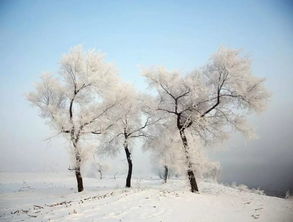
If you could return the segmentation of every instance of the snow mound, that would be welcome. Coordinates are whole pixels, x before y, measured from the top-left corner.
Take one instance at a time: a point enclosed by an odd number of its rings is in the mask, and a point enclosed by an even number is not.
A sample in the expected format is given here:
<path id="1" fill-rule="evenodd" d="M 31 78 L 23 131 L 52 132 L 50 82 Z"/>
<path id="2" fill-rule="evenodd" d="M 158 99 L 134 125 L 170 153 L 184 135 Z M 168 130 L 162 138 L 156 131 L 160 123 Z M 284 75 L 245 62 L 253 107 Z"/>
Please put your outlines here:
<path id="1" fill-rule="evenodd" d="M 199 182 L 200 194 L 191 193 L 185 180 L 169 180 L 167 184 L 162 184 L 162 180 L 134 178 L 132 188 L 128 189 L 124 188 L 124 178 L 115 179 L 108 177 L 102 180 L 85 177 L 84 182 L 86 191 L 77 194 L 75 187 L 75 180 L 73 175 L 44 174 L 0 173 L 0 221 L 96 221 L 100 222 L 129 221 L 146 221 L 150 222 L 161 221 L 191 221 L 198 221 L 202 222 L 211 221 L 223 222 L 238 221 L 293 222 L 293 201 L 275 197 L 271 197 L 253 192 L 244 187 L 229 187 L 219 184 L 208 182 Z"/>

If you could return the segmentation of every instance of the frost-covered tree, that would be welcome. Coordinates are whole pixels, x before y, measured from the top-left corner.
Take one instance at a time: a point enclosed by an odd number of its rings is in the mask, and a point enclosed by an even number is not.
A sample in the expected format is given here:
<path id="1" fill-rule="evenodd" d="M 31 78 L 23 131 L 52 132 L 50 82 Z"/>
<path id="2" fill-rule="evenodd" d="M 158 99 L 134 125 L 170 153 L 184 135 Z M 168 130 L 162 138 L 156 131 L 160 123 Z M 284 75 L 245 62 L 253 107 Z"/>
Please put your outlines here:
<path id="1" fill-rule="evenodd" d="M 95 155 L 92 159 L 92 160 L 88 166 L 86 166 L 86 172 L 87 177 L 98 178 L 101 180 L 102 180 L 106 172 L 110 170 L 111 169 L 110 166 L 103 158 L 100 157 L 96 158 Z"/>
<path id="2" fill-rule="evenodd" d="M 160 168 L 158 169 L 164 169 L 158 171 L 159 175 L 164 181 L 166 184 L 169 174 L 182 175 L 186 171 L 186 167 L 183 167 L 185 162 L 184 154 L 182 151 L 182 142 L 178 130 L 173 125 L 168 125 L 168 121 L 164 122 L 164 118 L 163 120 L 149 127 L 147 132 L 148 136 L 144 145 L 145 150 L 151 150 L 151 154 L 152 160 L 155 166 Z M 203 145 L 198 137 L 187 132 L 187 137 L 189 138 L 190 156 L 192 162 L 196 171 L 196 176 L 205 179 L 209 179 L 216 180 L 219 172 L 219 164 L 210 160 L 207 156 L 202 149 Z"/>
<path id="3" fill-rule="evenodd" d="M 197 192 L 198 188 L 194 173 L 194 165 L 192 161 L 192 150 L 188 143 L 186 132 L 190 133 L 201 138 L 205 141 L 212 141 L 225 138 L 230 129 L 236 129 L 246 133 L 248 129 L 245 123 L 246 114 L 250 111 L 261 111 L 264 109 L 268 96 L 267 92 L 263 85 L 264 80 L 256 77 L 251 72 L 251 64 L 248 58 L 242 57 L 239 50 L 234 50 L 221 48 L 202 69 L 193 71 L 187 75 L 174 71 L 169 71 L 164 68 L 153 68 L 144 72 L 144 76 L 148 79 L 150 86 L 156 89 L 158 97 L 157 111 L 165 114 L 170 124 L 177 128 L 183 145 L 183 149 L 188 176 L 191 188 L 191 192 Z"/>
<path id="4" fill-rule="evenodd" d="M 96 169 L 99 175 L 100 180 L 104 179 L 103 178 L 103 174 L 109 169 L 109 166 L 104 163 L 99 162 L 97 163 L 96 164 Z"/>
<path id="5" fill-rule="evenodd" d="M 41 82 L 38 83 L 34 92 L 29 93 L 27 97 L 30 102 L 40 109 L 41 117 L 46 119 L 51 127 L 59 134 L 62 134 L 69 142 L 73 159 L 73 164 L 79 192 L 83 190 L 83 183 L 81 173 L 81 165 L 86 158 L 88 151 L 86 147 L 88 144 L 84 138 L 89 135 L 96 135 L 101 133 L 112 125 L 105 116 L 117 103 L 115 95 L 115 87 L 119 81 L 115 68 L 111 64 L 104 62 L 104 56 L 94 50 L 85 51 L 79 46 L 72 49 L 68 54 L 64 55 L 60 63 L 59 74 L 56 78 L 51 74 L 46 74 L 42 76 Z"/>
<path id="6" fill-rule="evenodd" d="M 135 146 L 135 141 L 140 138 L 146 137 L 145 129 L 150 125 L 156 122 L 148 112 L 148 105 L 146 105 L 150 103 L 150 98 L 144 95 L 137 92 L 131 85 L 125 84 L 119 91 L 122 96 L 120 100 L 120 105 L 116 107 L 108 118 L 117 120 L 111 129 L 107 132 L 106 136 L 104 136 L 100 149 L 103 152 L 115 154 L 121 150 L 124 149 L 128 166 L 128 171 L 126 181 L 126 187 L 131 187 L 131 181 L 133 165 L 131 153 L 131 147 Z"/>
<path id="7" fill-rule="evenodd" d="M 154 168 L 158 171 L 159 175 L 164 181 L 166 183 L 169 176 L 170 172 L 172 172 L 176 174 L 180 174 L 182 170 L 182 153 L 180 149 L 182 143 L 181 143 L 179 135 L 175 128 L 169 125 L 167 121 L 166 123 L 162 118 L 160 122 L 159 120 L 156 124 L 151 125 L 147 130 L 148 136 L 144 139 L 145 142 L 143 146 L 145 150 L 151 150 L 151 157 L 153 164 Z"/>

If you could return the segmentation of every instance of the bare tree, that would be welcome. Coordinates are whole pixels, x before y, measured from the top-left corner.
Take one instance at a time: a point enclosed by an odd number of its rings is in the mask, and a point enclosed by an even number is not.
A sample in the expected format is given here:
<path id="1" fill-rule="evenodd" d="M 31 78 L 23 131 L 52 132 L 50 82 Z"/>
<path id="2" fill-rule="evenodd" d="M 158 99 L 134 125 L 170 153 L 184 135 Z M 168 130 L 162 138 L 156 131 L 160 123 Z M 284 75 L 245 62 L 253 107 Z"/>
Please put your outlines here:
<path id="1" fill-rule="evenodd" d="M 105 116 L 117 103 L 113 93 L 114 87 L 118 83 L 119 79 L 113 66 L 105 62 L 103 56 L 93 50 L 84 52 L 81 46 L 74 48 L 61 59 L 61 63 L 59 71 L 59 77 L 55 78 L 52 74 L 47 74 L 42 77 L 41 82 L 36 85 L 36 91 L 29 93 L 27 97 L 29 101 L 40 109 L 42 117 L 46 119 L 52 128 L 69 140 L 73 157 L 74 170 L 77 182 L 78 193 L 84 189 L 81 173 L 81 165 L 87 154 L 87 149 L 85 148 L 84 137 L 87 135 L 99 135 L 112 125 Z M 113 86 L 110 90 L 109 84 Z"/>
<path id="2" fill-rule="evenodd" d="M 178 72 L 171 72 L 163 68 L 156 68 L 145 71 L 144 75 L 148 80 L 150 85 L 156 89 L 158 96 L 157 111 L 165 113 L 169 123 L 177 128 L 182 142 L 188 176 L 191 188 L 191 192 L 197 192 L 198 188 L 194 173 L 194 167 L 191 158 L 191 149 L 189 145 L 186 130 L 206 141 L 212 141 L 216 139 L 224 139 L 229 129 L 233 128 L 245 132 L 249 131 L 245 124 L 245 117 L 248 111 L 252 110 L 257 111 L 262 111 L 265 106 L 268 96 L 268 94 L 263 85 L 263 80 L 252 75 L 250 65 L 249 59 L 241 57 L 239 50 L 233 50 L 222 48 L 212 57 L 210 62 L 199 71 L 194 71 L 186 75 L 181 74 Z"/>

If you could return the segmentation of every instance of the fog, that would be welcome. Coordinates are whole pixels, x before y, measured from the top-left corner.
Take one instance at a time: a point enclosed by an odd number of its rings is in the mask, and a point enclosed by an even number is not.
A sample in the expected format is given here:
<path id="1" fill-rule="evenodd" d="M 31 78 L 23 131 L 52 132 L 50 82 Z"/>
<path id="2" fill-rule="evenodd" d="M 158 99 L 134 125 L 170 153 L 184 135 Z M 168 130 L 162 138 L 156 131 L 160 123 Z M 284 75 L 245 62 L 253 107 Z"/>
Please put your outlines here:
<path id="1" fill-rule="evenodd" d="M 256 116 L 249 121 L 256 127 L 257 138 L 253 140 L 249 140 L 238 134 L 234 135 L 228 142 L 219 146 L 209 153 L 211 157 L 221 162 L 222 168 L 222 172 L 220 177 L 220 181 L 227 183 L 235 182 L 239 184 L 245 184 L 251 187 L 264 189 L 269 194 L 274 194 L 278 195 L 283 194 L 290 189 L 291 193 L 293 189 L 293 176 L 292 172 L 293 166 L 293 156 L 292 147 L 293 141 L 292 134 L 293 130 L 292 111 L 292 106 L 288 106 L 287 110 L 284 113 L 284 107 L 290 104 L 284 104 L 284 106 L 276 107 L 271 106 L 269 111 L 260 116 Z M 218 151 L 214 151 L 218 148 Z"/>
<path id="2" fill-rule="evenodd" d="M 241 48 L 252 59 L 252 70 L 257 76 L 266 78 L 265 84 L 272 95 L 267 110 L 258 115 L 252 113 L 249 118 L 251 124 L 255 129 L 258 138 L 250 141 L 233 131 L 230 140 L 206 149 L 211 159 L 220 162 L 222 167 L 220 181 L 224 183 L 241 183 L 265 189 L 268 193 L 278 194 L 290 189 L 293 193 L 293 141 L 292 137 L 293 127 L 293 91 L 292 87 L 293 79 L 293 31 L 292 4 L 288 1 L 246 1 L 241 3 L 237 1 L 229 1 L 229 7 L 216 1 L 200 4 L 189 1 L 182 3 L 167 3 L 152 1 L 140 3 L 129 3 L 127 8 L 123 2 L 105 2 L 80 5 L 71 1 L 1 1 L 0 6 L 0 125 L 0 170 L 18 172 L 46 171 L 53 172 L 67 172 L 70 165 L 67 143 L 46 125 L 45 121 L 39 117 L 37 110 L 26 101 L 25 94 L 33 89 L 42 72 L 58 70 L 58 62 L 61 56 L 76 44 L 83 44 L 87 48 L 96 48 L 106 53 L 106 59 L 116 64 L 122 79 L 134 84 L 141 90 L 147 90 L 143 78 L 139 75 L 141 68 L 157 64 L 164 65 L 172 69 L 188 71 L 207 62 L 210 55 L 222 45 L 233 48 Z M 133 149 L 134 175 L 153 175 L 149 154 L 142 151 L 139 144 Z M 124 153 L 121 152 L 112 171 L 126 163 Z"/>
<path id="3" fill-rule="evenodd" d="M 292 114 L 293 108 L 291 102 L 277 102 L 278 92 L 272 98 L 269 106 L 266 112 L 258 115 L 252 115 L 249 120 L 251 124 L 255 129 L 258 138 L 251 140 L 246 138 L 238 133 L 231 133 L 231 138 L 222 144 L 217 144 L 212 147 L 206 147 L 210 158 L 221 163 L 221 172 L 219 181 L 225 183 L 230 183 L 245 184 L 251 187 L 265 189 L 266 193 L 277 195 L 282 195 L 288 190 L 292 191 L 293 185 L 293 177 L 292 173 L 293 165 L 293 157 L 292 146 L 293 142 L 292 133 L 293 127 Z M 1 126 L 0 145 L 1 149 L 0 164 L 1 171 L 27 172 L 45 171 L 48 172 L 67 172 L 70 165 L 70 160 L 68 150 L 68 144 L 45 124 L 45 121 L 38 116 L 38 112 L 25 101 L 24 92 L 20 91 L 19 94 L 15 93 L 10 94 L 13 96 L 22 98 L 21 102 L 14 102 L 19 100 L 4 101 L 1 103 L 6 105 L 1 108 Z M 154 176 L 153 168 L 148 153 L 142 151 L 139 142 L 133 149 L 134 175 L 138 177 L 149 176 Z M 126 172 L 125 152 L 121 152 L 113 161 L 106 158 L 105 162 L 113 166 L 108 170 L 108 174 L 112 175 L 116 173 L 122 174 Z"/>

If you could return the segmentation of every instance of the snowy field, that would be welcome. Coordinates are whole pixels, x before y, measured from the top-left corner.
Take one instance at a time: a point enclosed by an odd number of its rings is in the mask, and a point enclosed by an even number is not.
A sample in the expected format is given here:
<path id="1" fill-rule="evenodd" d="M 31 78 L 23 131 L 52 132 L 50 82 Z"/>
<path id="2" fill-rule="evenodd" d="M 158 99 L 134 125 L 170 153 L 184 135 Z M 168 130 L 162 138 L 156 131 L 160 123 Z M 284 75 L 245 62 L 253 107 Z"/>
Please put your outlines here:
<path id="1" fill-rule="evenodd" d="M 0 221 L 95 221 L 100 222 L 139 221 L 148 221 L 204 222 L 208 221 L 227 222 L 256 221 L 271 222 L 293 222 L 293 201 L 262 195 L 238 188 L 232 188 L 217 184 L 205 182 L 199 182 L 200 194 L 194 194 L 189 191 L 185 180 L 169 180 L 168 184 L 162 184 L 162 180 L 133 178 L 133 188 L 128 189 L 124 188 L 124 178 L 108 178 L 101 180 L 93 178 L 84 178 L 85 191 L 81 193 L 76 193 L 75 180 L 72 174 L 61 175 L 57 174 L 17 173 L 0 173 Z"/>

